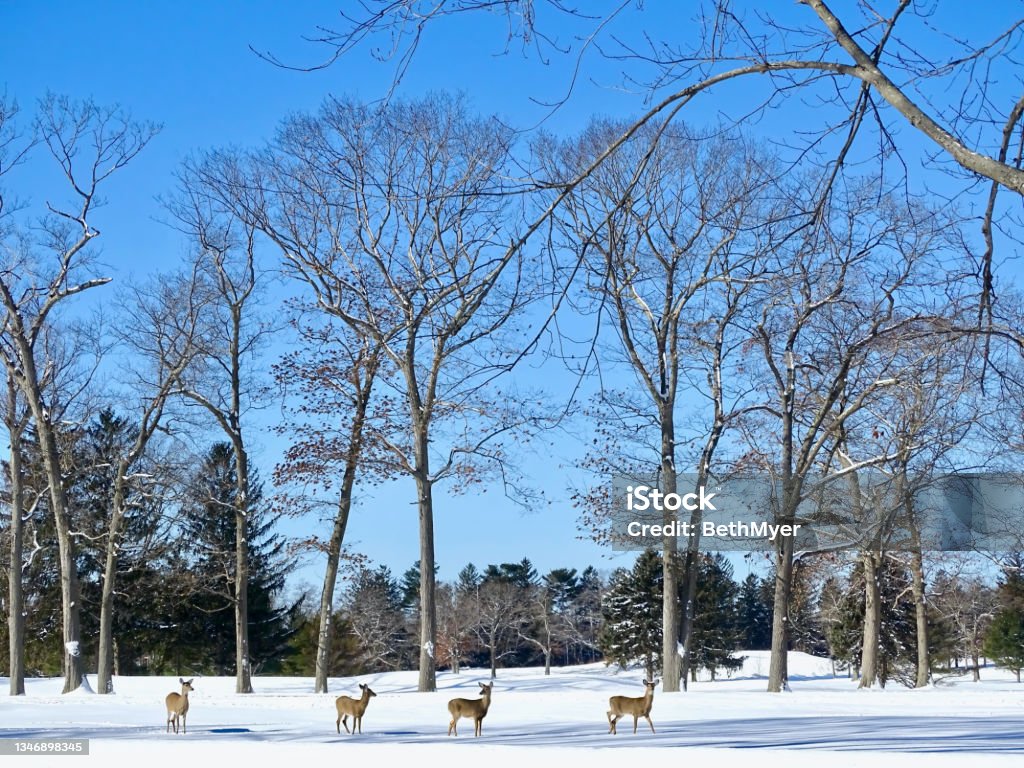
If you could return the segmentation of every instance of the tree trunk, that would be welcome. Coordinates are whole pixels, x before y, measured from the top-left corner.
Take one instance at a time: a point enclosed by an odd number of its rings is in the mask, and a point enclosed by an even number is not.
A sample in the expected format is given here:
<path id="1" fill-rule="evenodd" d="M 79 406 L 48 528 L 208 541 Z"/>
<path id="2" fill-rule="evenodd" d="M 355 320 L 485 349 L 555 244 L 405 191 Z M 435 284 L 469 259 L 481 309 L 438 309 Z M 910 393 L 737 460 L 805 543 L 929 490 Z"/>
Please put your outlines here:
<path id="1" fill-rule="evenodd" d="M 112 692 L 112 667 L 113 661 L 112 630 L 113 604 L 117 566 L 116 543 L 119 532 L 120 512 L 114 510 L 108 532 L 104 571 L 101 587 L 100 621 L 97 657 L 97 686 L 96 693 L 103 694 Z"/>
<path id="2" fill-rule="evenodd" d="M 490 675 L 491 679 L 496 679 L 496 649 L 494 644 L 489 646 L 490 654 Z"/>
<path id="3" fill-rule="evenodd" d="M 881 557 L 877 552 L 864 552 L 861 556 L 861 563 L 864 571 L 865 611 L 862 640 L 861 673 L 859 688 L 872 688 L 878 680 L 878 657 L 880 630 L 881 610 L 879 585 Z"/>
<path id="4" fill-rule="evenodd" d="M 663 673 L 662 688 L 665 693 L 679 691 L 681 674 L 680 637 L 680 587 L 677 537 L 667 535 L 663 540 L 663 613 L 662 630 L 663 636 L 662 659 Z M 674 458 L 675 450 L 673 414 L 668 407 L 661 406 L 659 416 L 661 423 L 661 447 L 660 484 L 663 495 L 673 494 L 677 492 L 676 474 Z M 666 508 L 662 514 L 666 525 L 676 520 L 677 514 Z"/>
<path id="5" fill-rule="evenodd" d="M 247 529 L 248 503 L 248 466 L 247 455 L 238 437 L 234 445 L 236 464 L 236 508 L 235 512 L 236 530 L 235 599 L 236 653 L 236 693 L 252 693 L 251 672 L 249 653 L 248 602 L 249 564 Z"/>
<path id="6" fill-rule="evenodd" d="M 80 639 L 80 591 L 77 571 L 74 542 L 71 533 L 68 502 L 64 486 L 63 473 L 54 434 L 47 420 L 37 431 L 44 457 L 45 469 L 53 512 L 58 543 L 62 608 L 63 667 L 64 679 L 63 693 L 68 693 L 78 689 L 82 685 L 83 663 Z"/>
<path id="7" fill-rule="evenodd" d="M 17 404 L 17 399 L 13 380 L 8 379 L 8 426 L 10 445 L 10 476 L 11 502 L 9 590 L 8 621 L 9 649 L 9 691 L 12 696 L 25 695 L 24 679 L 25 675 L 24 645 L 25 621 L 22 573 L 24 522 L 24 482 L 22 460 L 22 445 L 20 429 L 15 425 Z"/>
<path id="8" fill-rule="evenodd" d="M 930 669 L 929 634 L 927 611 L 927 605 L 922 554 L 918 545 L 911 554 L 911 566 L 913 595 L 915 606 L 917 653 L 917 671 L 915 683 L 915 687 L 925 687 L 929 684 Z"/>
<path id="9" fill-rule="evenodd" d="M 551 672 L 551 651 L 550 647 L 545 650 L 544 654 L 545 656 L 545 676 L 550 676 Z"/>
<path id="10" fill-rule="evenodd" d="M 432 484 L 429 474 L 429 455 L 428 428 L 420 412 L 418 397 L 412 396 L 411 400 L 415 438 L 416 481 L 418 496 L 420 547 L 420 644 L 418 692 L 431 692 L 436 690 L 436 625 L 435 562 L 432 496 Z M 494 675 L 494 661 L 492 648 L 492 678 Z"/>
<path id="11" fill-rule="evenodd" d="M 773 616 L 768 692 L 780 692 L 788 688 L 788 654 L 789 628 L 788 612 L 790 600 L 794 555 L 794 538 L 790 536 L 783 536 L 776 557 L 776 573 L 773 606 Z"/>
<path id="12" fill-rule="evenodd" d="M 108 527 L 103 578 L 101 584 L 101 596 L 99 638 L 97 656 L 97 683 L 96 694 L 106 694 L 112 692 L 112 666 L 114 660 L 112 626 L 117 567 L 117 553 L 119 542 L 121 524 L 125 510 L 125 478 L 128 468 L 126 461 L 121 461 L 117 465 L 110 523 Z"/>
<path id="13" fill-rule="evenodd" d="M 912 591 L 915 608 L 917 659 L 915 687 L 919 688 L 928 686 L 930 675 L 929 628 L 928 622 L 926 589 L 920 536 L 911 494 L 904 493 L 904 504 L 911 536 L 911 554 L 910 567 L 912 575 Z"/>

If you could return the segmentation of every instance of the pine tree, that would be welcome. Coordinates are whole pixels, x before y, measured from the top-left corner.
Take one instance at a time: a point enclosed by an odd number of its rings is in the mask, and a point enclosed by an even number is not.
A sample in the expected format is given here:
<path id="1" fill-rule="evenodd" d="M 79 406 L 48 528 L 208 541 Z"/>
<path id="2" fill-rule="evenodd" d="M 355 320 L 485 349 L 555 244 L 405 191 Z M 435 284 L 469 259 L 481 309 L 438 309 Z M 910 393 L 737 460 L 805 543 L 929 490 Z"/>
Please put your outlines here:
<path id="1" fill-rule="evenodd" d="M 740 648 L 751 650 L 769 650 L 771 642 L 772 607 L 770 602 L 765 599 L 764 579 L 759 578 L 755 573 L 749 573 L 740 586 L 736 606 L 736 617 Z"/>
<path id="2" fill-rule="evenodd" d="M 190 585 L 192 594 L 187 604 L 178 608 L 178 639 L 181 644 L 176 666 L 186 664 L 223 675 L 234 674 L 235 655 L 233 606 L 235 555 L 235 469 L 233 452 L 227 442 L 212 445 L 195 475 L 182 511 L 181 540 L 186 543 L 180 558 L 189 574 L 182 577 Z M 292 561 L 286 556 L 286 540 L 274 531 L 276 520 L 263 501 L 261 484 L 254 474 L 249 493 L 250 508 L 246 519 L 249 550 L 248 617 L 250 630 L 249 654 L 254 672 L 273 672 L 281 670 L 288 652 L 289 641 L 299 619 L 300 600 L 290 605 L 282 603 L 282 593 Z"/>
<path id="3" fill-rule="evenodd" d="M 881 611 L 878 656 L 878 677 L 882 687 L 891 677 L 897 677 L 906 684 L 913 686 L 916 661 L 916 620 L 908 569 L 891 558 L 885 558 L 878 572 Z M 859 668 L 862 652 L 865 605 L 862 565 L 858 562 L 853 568 L 847 586 L 830 618 L 828 636 L 830 649 L 834 657 Z"/>
<path id="4" fill-rule="evenodd" d="M 1015 673 L 1017 682 L 1021 682 L 1021 671 L 1024 666 L 1024 614 L 1012 608 L 1004 608 L 998 612 L 993 620 L 985 639 L 984 648 L 986 655 L 999 665 L 1008 669 Z"/>
<path id="5" fill-rule="evenodd" d="M 707 669 L 714 680 L 718 669 L 731 671 L 741 667 L 744 659 L 734 657 L 733 653 L 738 647 L 740 634 L 737 627 L 736 600 L 738 589 L 732 578 L 732 566 L 719 552 L 713 555 L 701 554 L 699 566 L 690 668 L 695 676 L 697 668 Z"/>
<path id="6" fill-rule="evenodd" d="M 626 668 L 639 662 L 643 665 L 649 679 L 653 679 L 662 664 L 662 591 L 663 587 L 661 558 L 656 552 L 649 550 L 640 555 L 631 570 L 619 569 L 613 574 L 602 603 L 603 628 L 601 634 L 600 645 L 607 661 Z"/>
<path id="7" fill-rule="evenodd" d="M 1024 667 L 1024 557 L 1019 553 L 1014 553 L 1003 562 L 1003 576 L 997 590 L 999 609 L 992 621 L 984 640 L 984 652 L 1000 666 L 1007 668 L 1015 673 L 1017 681 L 1021 681 L 1021 671 Z"/>

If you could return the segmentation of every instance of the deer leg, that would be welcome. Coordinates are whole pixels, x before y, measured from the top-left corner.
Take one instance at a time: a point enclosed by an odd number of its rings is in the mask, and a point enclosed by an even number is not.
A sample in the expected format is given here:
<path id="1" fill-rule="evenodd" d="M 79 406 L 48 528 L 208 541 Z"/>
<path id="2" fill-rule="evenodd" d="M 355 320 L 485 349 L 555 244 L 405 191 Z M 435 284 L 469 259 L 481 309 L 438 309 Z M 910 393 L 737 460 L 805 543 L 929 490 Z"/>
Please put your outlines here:
<path id="1" fill-rule="evenodd" d="M 637 728 L 639 716 L 638 715 L 634 715 L 634 734 L 638 733 L 637 732 Z"/>
<path id="2" fill-rule="evenodd" d="M 653 733 L 651 734 L 656 733 L 654 728 L 653 723 L 650 718 L 649 715 L 645 715 L 645 718 L 648 722 L 651 728 L 652 732 Z"/>
<path id="3" fill-rule="evenodd" d="M 181 718 L 183 735 L 188 733 L 187 732 L 187 726 L 186 724 L 187 714 L 182 714 Z"/>
<path id="4" fill-rule="evenodd" d="M 351 733 L 349 729 L 348 723 L 347 721 L 348 717 L 347 713 L 346 715 L 342 716 L 342 723 L 346 729 L 346 733 Z"/>
<path id="5" fill-rule="evenodd" d="M 457 737 L 456 719 L 452 719 L 449 726 L 448 732 L 448 736 L 450 736 L 454 733 Z"/>

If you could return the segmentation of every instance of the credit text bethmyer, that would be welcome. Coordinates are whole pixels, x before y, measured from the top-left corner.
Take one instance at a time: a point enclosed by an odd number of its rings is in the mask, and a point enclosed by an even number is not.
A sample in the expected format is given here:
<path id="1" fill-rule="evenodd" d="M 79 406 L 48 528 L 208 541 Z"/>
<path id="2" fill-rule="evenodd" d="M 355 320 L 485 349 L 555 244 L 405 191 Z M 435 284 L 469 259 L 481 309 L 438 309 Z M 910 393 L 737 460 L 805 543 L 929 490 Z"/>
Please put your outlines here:
<path id="1" fill-rule="evenodd" d="M 764 539 L 774 542 L 778 536 L 795 536 L 797 531 L 801 528 L 801 524 L 774 524 L 766 522 L 733 522 L 721 524 L 703 522 L 700 526 L 700 536 L 705 537 L 749 539 Z M 652 537 L 656 538 L 673 537 L 690 537 L 696 535 L 697 527 L 688 522 L 677 521 L 661 524 L 651 524 L 632 521 L 627 526 L 627 534 L 631 537 Z"/>

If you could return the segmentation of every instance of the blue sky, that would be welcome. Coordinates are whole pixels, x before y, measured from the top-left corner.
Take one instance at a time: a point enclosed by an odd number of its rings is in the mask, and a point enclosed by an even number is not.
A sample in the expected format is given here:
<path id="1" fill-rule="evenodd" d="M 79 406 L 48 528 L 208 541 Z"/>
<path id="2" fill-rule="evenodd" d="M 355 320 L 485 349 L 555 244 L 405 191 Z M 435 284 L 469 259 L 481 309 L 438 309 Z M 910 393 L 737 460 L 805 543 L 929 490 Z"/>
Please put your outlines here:
<path id="1" fill-rule="evenodd" d="M 299 39 L 318 23 L 332 23 L 336 6 L 330 2 L 287 4 L 267 2 L 167 3 L 112 2 L 96 5 L 68 1 L 42 5 L 0 1 L 0 86 L 30 114 L 33 102 L 48 91 L 125 107 L 137 118 L 162 124 L 160 134 L 107 188 L 108 203 L 95 217 L 103 259 L 116 284 L 174 266 L 188 247 L 165 223 L 158 197 L 172 188 L 174 168 L 192 151 L 223 145 L 251 146 L 267 139 L 285 114 L 315 109 L 328 94 L 351 94 L 376 99 L 387 91 L 392 69 L 365 56 L 347 60 L 324 72 L 298 73 L 275 68 L 253 54 L 249 48 L 268 49 L 286 61 L 315 62 L 322 53 Z M 440 486 L 436 517 L 437 560 L 446 579 L 469 561 L 482 565 L 530 557 L 541 571 L 560 566 L 611 568 L 632 558 L 605 559 L 610 553 L 576 537 L 576 515 L 567 500 L 565 477 L 576 446 L 554 437 L 532 460 L 536 483 L 547 485 L 551 505 L 527 514 L 492 489 L 487 494 L 448 498 Z M 515 125 L 531 125 L 550 111 L 529 101 L 540 83 L 554 95 L 561 93 L 562 76 L 519 55 L 501 56 L 500 36 L 475 35 L 454 25 L 426 39 L 420 61 L 403 84 L 402 93 L 416 94 L 431 89 L 465 90 L 480 111 L 495 111 Z M 417 522 L 412 483 L 404 481 L 361 494 L 347 537 L 352 547 L 399 573 L 418 559 Z M 266 427 L 275 420 L 275 408 L 253 416 L 255 455 L 263 478 L 268 478 L 283 446 Z M 12 184 L 39 206 L 60 182 L 47 167 L 32 163 L 18 170 Z M 570 130 L 583 124 L 592 109 L 611 110 L 617 101 L 604 90 L 584 84 L 590 93 L 586 110 L 562 110 L 547 123 L 554 130 Z M 318 585 L 319 564 L 303 568 L 296 581 Z M 109 304 L 115 291 L 107 286 L 91 299 Z M 625 115 L 636 99 L 621 97 L 621 113 Z M 288 532 L 301 533 L 309 524 L 287 524 Z M 558 382 L 560 375 L 547 372 L 544 380 Z M 264 360 L 268 368 L 274 357 L 272 350 Z"/>
<path id="2" fill-rule="evenodd" d="M 96 217 L 104 260 L 117 283 L 176 263 L 187 247 L 178 234 L 163 224 L 159 196 L 170 191 L 174 169 L 191 151 L 222 145 L 253 146 L 268 138 L 283 116 L 316 108 L 328 94 L 353 94 L 370 100 L 386 93 L 394 69 L 360 50 L 327 70 L 302 74 L 275 68 L 252 53 L 251 46 L 298 64 L 317 62 L 324 52 L 300 39 L 318 24 L 333 24 L 339 0 L 297 3 L 232 1 L 212 3 L 78 2 L 20 3 L 0 0 L 0 85 L 30 113 L 32 103 L 47 91 L 122 105 L 140 119 L 161 123 L 163 129 L 141 156 L 108 186 L 109 203 Z M 469 561 L 481 565 L 530 557 L 541 571 L 560 566 L 619 566 L 631 558 L 605 559 L 609 553 L 576 536 L 576 514 L 567 500 L 566 482 L 578 445 L 555 435 L 529 458 L 526 470 L 548 489 L 551 505 L 526 515 L 496 492 L 448 499 L 440 488 L 436 518 L 437 560 L 446 579 Z M 418 56 L 399 90 L 404 95 L 435 89 L 464 90 L 480 112 L 495 112 L 512 124 L 528 129 L 551 112 L 530 98 L 557 99 L 569 83 L 571 61 L 557 58 L 548 66 L 513 42 L 505 55 L 502 15 L 455 20 L 429 29 Z M 418 558 L 413 487 L 410 480 L 361 495 L 348 536 L 352 546 L 399 573 Z M 642 95 L 621 85 L 617 66 L 591 51 L 571 101 L 544 122 L 547 129 L 564 134 L 582 127 L 593 113 L 627 116 L 644 108 Z M 627 31 L 635 33 L 688 24 L 682 4 L 646 2 Z M 686 118 L 694 122 L 711 121 L 764 84 L 737 86 L 695 104 Z M 275 415 L 265 411 L 254 420 L 257 463 L 266 479 L 283 446 L 266 428 Z M 14 179 L 22 193 L 40 205 L 56 180 L 30 164 Z M 784 114 L 770 113 L 755 127 L 758 132 L 784 134 L 814 110 L 810 103 Z M 556 391 L 570 385 L 569 377 L 550 368 L 523 370 L 524 381 L 542 380 Z M 298 579 L 312 585 L 319 581 L 318 567 L 306 567 Z M 779 6 L 784 15 L 802 12 L 789 0 Z M 745 566 L 737 565 L 737 577 L 745 576 Z"/>

